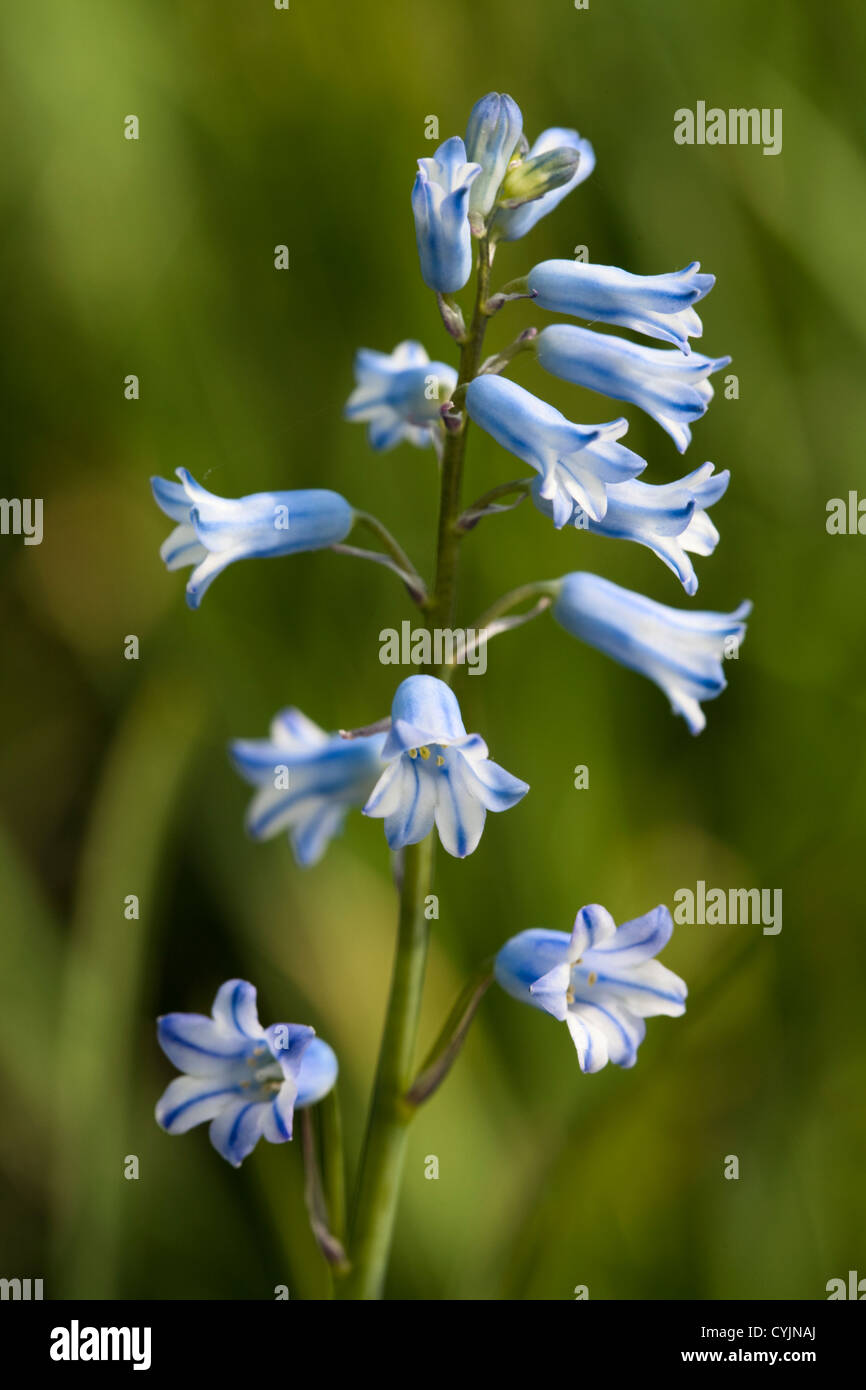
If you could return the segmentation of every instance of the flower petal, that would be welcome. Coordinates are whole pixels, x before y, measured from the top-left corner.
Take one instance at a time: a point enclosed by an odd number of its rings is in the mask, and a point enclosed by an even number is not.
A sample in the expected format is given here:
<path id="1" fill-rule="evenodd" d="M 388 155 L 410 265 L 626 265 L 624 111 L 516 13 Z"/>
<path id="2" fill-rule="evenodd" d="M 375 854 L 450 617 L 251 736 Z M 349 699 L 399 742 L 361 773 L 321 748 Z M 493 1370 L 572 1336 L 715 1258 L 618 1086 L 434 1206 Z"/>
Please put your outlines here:
<path id="1" fill-rule="evenodd" d="M 436 782 L 435 821 L 443 848 L 454 857 L 463 858 L 472 853 L 480 841 L 486 818 L 486 809 L 475 793 L 466 776 L 467 764 L 459 752 L 448 748 L 445 753 L 445 763 L 440 769 Z"/>
<path id="2" fill-rule="evenodd" d="M 381 755 L 388 760 L 410 749 L 426 744 L 447 742 L 466 737 L 466 730 L 463 724 L 457 699 L 450 687 L 437 678 L 425 674 L 407 677 L 398 687 L 392 703 L 392 726 Z"/>
<path id="3" fill-rule="evenodd" d="M 171 1013 L 157 1020 L 157 1033 L 159 1045 L 169 1059 L 179 1070 L 196 1077 L 220 1078 L 229 1083 L 238 1076 L 238 1066 L 243 1067 L 249 1051 L 249 1041 L 238 1031 L 226 1031 L 205 1015 Z"/>
<path id="4" fill-rule="evenodd" d="M 295 1108 L 303 1108 L 316 1103 L 329 1093 L 337 1079 L 339 1067 L 337 1057 L 333 1049 L 322 1039 L 317 1037 L 313 1039 L 303 1053 L 300 1069 L 297 1080 L 298 1092 L 295 1102 Z"/>
<path id="5" fill-rule="evenodd" d="M 667 906 L 660 905 L 638 918 L 622 924 L 611 933 L 607 932 L 588 942 L 581 954 L 591 949 L 601 967 L 610 966 L 619 970 L 630 968 L 654 957 L 666 946 L 673 932 L 673 920 Z"/>
<path id="6" fill-rule="evenodd" d="M 525 796 L 530 786 L 489 759 L 469 760 L 464 757 L 461 771 L 464 784 L 488 811 L 499 812 L 512 808 Z"/>
<path id="7" fill-rule="evenodd" d="M 216 1086 L 213 1079 L 184 1075 L 172 1080 L 156 1105 L 155 1116 L 157 1123 L 170 1134 L 182 1134 L 199 1124 L 211 1120 L 236 1098 L 242 1094 L 238 1085 L 228 1087 Z"/>
<path id="8" fill-rule="evenodd" d="M 150 479 L 153 496 L 161 510 L 172 519 L 181 523 L 188 523 L 190 514 L 190 502 L 183 485 L 155 476 Z"/>
<path id="9" fill-rule="evenodd" d="M 247 1039 L 258 1039 L 264 1036 L 264 1031 L 259 1022 L 256 1007 L 256 988 L 242 979 L 231 979 L 223 984 L 218 991 L 214 1001 L 212 1012 L 217 1025 L 228 1033 L 234 1032 Z"/>
<path id="10" fill-rule="evenodd" d="M 293 1118 L 297 1095 L 297 1085 L 294 1079 L 288 1079 L 283 1085 L 272 1101 L 267 1105 L 262 1124 L 262 1136 L 269 1143 L 282 1143 L 291 1140 L 293 1133 Z"/>
<path id="11" fill-rule="evenodd" d="M 297 861 L 302 867 L 309 867 L 318 863 L 324 854 L 332 838 L 336 836 L 342 828 L 348 809 L 347 805 L 330 803 L 324 800 L 312 806 L 309 814 L 298 820 L 291 834 L 292 847 Z"/>
<path id="12" fill-rule="evenodd" d="M 568 1024 L 578 1050 L 580 1065 L 585 1072 L 597 1072 L 609 1061 L 622 1067 L 632 1067 L 637 1059 L 637 1050 L 645 1035 L 645 1023 L 620 1005 L 611 1001 L 602 1004 L 579 998 L 569 1007 Z M 581 1044 L 584 1048 L 584 1060 L 580 1060 Z"/>
<path id="13" fill-rule="evenodd" d="M 414 759 L 402 754 L 400 761 L 400 793 L 398 807 L 385 817 L 384 829 L 388 845 L 393 850 L 417 843 L 432 830 L 437 801 L 437 781 L 426 768 L 420 757 Z"/>
<path id="14" fill-rule="evenodd" d="M 263 1128 L 271 1106 L 266 1102 L 252 1102 L 240 1100 L 229 1105 L 214 1118 L 209 1129 L 210 1140 L 217 1152 L 235 1167 L 239 1167 L 244 1158 L 251 1153 L 262 1134 Z"/>

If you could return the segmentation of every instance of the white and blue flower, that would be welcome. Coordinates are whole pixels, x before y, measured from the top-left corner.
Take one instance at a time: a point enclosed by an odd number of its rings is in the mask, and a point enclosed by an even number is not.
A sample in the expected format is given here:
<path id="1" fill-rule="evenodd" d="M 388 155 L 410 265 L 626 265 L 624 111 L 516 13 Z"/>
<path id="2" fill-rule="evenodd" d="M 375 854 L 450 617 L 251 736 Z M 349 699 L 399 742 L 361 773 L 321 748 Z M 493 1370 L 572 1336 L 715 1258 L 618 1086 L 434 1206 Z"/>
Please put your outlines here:
<path id="1" fill-rule="evenodd" d="M 500 205 L 497 209 L 493 223 L 494 235 L 504 241 L 513 241 L 523 237 L 545 216 L 554 210 L 567 195 L 589 177 L 595 166 L 595 156 L 592 144 L 571 128 L 550 128 L 542 133 L 528 151 L 526 161 L 533 161 L 559 150 L 573 149 L 577 156 L 577 164 L 569 180 L 539 197 L 512 208 Z"/>
<path id="2" fill-rule="evenodd" d="M 182 1074 L 171 1082 L 156 1105 L 156 1122 L 171 1135 L 183 1134 L 198 1124 L 209 1122 L 210 1143 L 236 1168 L 250 1154 L 261 1137 L 274 1144 L 291 1140 L 294 1110 L 317 1103 L 331 1090 L 337 1078 L 338 1060 L 329 1045 L 316 1037 L 312 1027 L 293 1024 L 275 1024 L 263 1029 L 258 1020 L 255 987 L 241 979 L 224 982 L 216 995 L 211 1016 L 173 1012 L 158 1019 L 158 1041 L 164 1053 Z"/>
<path id="3" fill-rule="evenodd" d="M 383 819 L 388 846 L 394 851 L 424 839 L 435 824 L 445 851 L 460 859 L 474 852 L 481 838 L 487 811 L 499 812 L 511 808 L 527 793 L 529 786 L 488 759 L 488 748 L 479 735 L 466 733 L 457 699 L 446 683 L 429 675 L 414 675 L 401 682 L 392 703 L 391 728 L 381 756 L 389 763 L 363 809 L 366 815 Z"/>
<path id="4" fill-rule="evenodd" d="M 344 540 L 354 524 L 354 511 L 346 499 L 333 491 L 316 489 L 253 494 L 236 499 L 225 499 L 211 493 L 199 485 L 185 468 L 176 469 L 180 484 L 158 477 L 150 479 L 154 497 L 161 510 L 178 524 L 160 548 L 160 555 L 170 571 L 194 565 L 186 587 L 187 604 L 195 610 L 215 577 L 230 564 L 246 558 L 278 556 L 329 547 Z"/>
<path id="5" fill-rule="evenodd" d="M 700 337 L 703 330 L 701 321 L 693 306 L 711 290 L 715 282 L 714 275 L 700 273 L 699 262 L 693 262 L 679 272 L 644 276 L 631 273 L 617 267 L 564 259 L 543 261 L 532 269 L 526 279 L 539 307 L 589 321 L 619 325 L 650 337 L 675 343 L 686 354 L 690 353 L 689 337 Z"/>
<path id="6" fill-rule="evenodd" d="M 421 159 L 412 192 L 412 204 L 422 276 L 428 288 L 443 294 L 453 293 L 463 288 L 471 274 L 472 262 L 471 233 L 468 214 L 470 190 L 481 169 L 479 164 L 468 161 L 463 141 L 458 137 L 452 137 L 439 146 L 433 157 Z"/>
<path id="7" fill-rule="evenodd" d="M 298 710 L 291 707 L 278 714 L 272 722 L 268 739 L 232 741 L 229 751 L 235 767 L 246 780 L 259 788 L 249 807 L 246 818 L 247 831 L 255 840 L 265 840 L 287 830 L 297 862 L 306 867 L 319 861 L 332 838 L 340 832 L 349 809 L 363 806 L 386 765 L 382 757 L 385 733 L 351 738 L 326 733 Z"/>
<path id="8" fill-rule="evenodd" d="M 730 362 L 730 356 L 713 359 L 694 352 L 687 356 L 678 350 L 649 348 L 621 338 L 570 325 L 551 325 L 543 330 L 533 342 L 540 366 L 556 376 L 614 399 L 631 402 L 655 419 L 673 440 L 680 453 L 684 452 L 691 440 L 690 424 L 704 415 L 713 396 L 713 389 L 707 377 Z"/>
<path id="9" fill-rule="evenodd" d="M 675 610 L 588 572 L 575 572 L 560 579 L 552 614 L 566 631 L 651 680 L 667 695 L 674 713 L 682 715 L 692 735 L 701 732 L 706 722 L 700 702 L 715 698 L 727 687 L 721 661 L 736 656 L 746 633 L 745 620 L 752 608 L 748 600 L 731 613 Z"/>
<path id="10" fill-rule="evenodd" d="M 466 159 L 479 165 L 481 171 L 474 181 L 470 192 L 469 209 L 483 224 L 492 210 L 509 165 L 522 134 L 523 117 L 517 104 L 509 95 L 491 92 L 479 100 L 473 108 L 468 121 L 465 142 Z"/>
<path id="11" fill-rule="evenodd" d="M 553 407 L 510 380 L 495 374 L 482 374 L 469 384 L 466 394 L 467 413 L 502 446 L 533 467 L 540 475 L 537 496 L 550 504 L 557 527 L 570 522 L 576 504 L 595 520 L 602 520 L 607 509 L 607 486 L 632 478 L 646 467 L 645 459 L 615 441 L 629 428 L 625 419 L 589 426 L 574 424 Z"/>
<path id="12" fill-rule="evenodd" d="M 431 362 L 423 346 L 417 342 L 408 340 L 399 344 L 390 355 L 363 348 L 356 353 L 354 366 L 356 387 L 346 403 L 344 414 L 349 421 L 368 423 L 368 437 L 372 448 L 379 451 L 389 450 L 403 440 L 419 447 L 429 446 L 439 422 L 441 405 L 449 400 L 458 379 L 456 369 L 443 362 Z"/>
<path id="13" fill-rule="evenodd" d="M 689 553 L 704 556 L 712 555 L 720 537 L 706 510 L 724 494 L 730 478 L 728 469 L 715 475 L 713 463 L 705 463 L 692 473 L 673 483 L 654 485 L 635 479 L 607 487 L 607 508 L 602 521 L 594 520 L 576 503 L 568 523 L 578 529 L 613 538 L 630 540 L 648 547 L 672 570 L 690 596 L 697 591 L 699 582 Z M 537 508 L 556 521 L 552 502 L 541 495 L 541 479 L 535 479 L 530 493 Z"/>
<path id="14" fill-rule="evenodd" d="M 541 928 L 524 931 L 507 942 L 496 956 L 495 979 L 512 997 L 546 1012 L 567 1025 L 576 1048 L 580 1069 L 586 1073 L 598 1072 L 609 1062 L 622 1067 L 633 1067 L 646 1030 L 645 1018 L 658 1015 L 679 1016 L 685 1012 L 686 983 L 654 958 L 670 940 L 674 926 L 668 909 L 663 906 L 618 927 L 609 912 L 595 903 L 579 910 L 571 934 Z"/>

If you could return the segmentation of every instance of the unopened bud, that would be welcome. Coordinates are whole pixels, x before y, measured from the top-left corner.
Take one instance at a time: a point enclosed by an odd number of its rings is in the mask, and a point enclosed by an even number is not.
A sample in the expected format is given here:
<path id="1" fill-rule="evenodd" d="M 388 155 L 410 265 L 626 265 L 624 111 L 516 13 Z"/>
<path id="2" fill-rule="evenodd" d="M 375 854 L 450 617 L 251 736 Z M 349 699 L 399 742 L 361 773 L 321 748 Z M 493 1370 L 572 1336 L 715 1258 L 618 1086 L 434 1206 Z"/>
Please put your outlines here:
<path id="1" fill-rule="evenodd" d="M 569 182 L 576 172 L 580 158 L 578 150 L 563 146 L 540 154 L 532 158 L 514 162 L 510 165 L 503 184 L 500 202 L 505 208 L 515 208 L 527 202 L 533 201 Z"/>

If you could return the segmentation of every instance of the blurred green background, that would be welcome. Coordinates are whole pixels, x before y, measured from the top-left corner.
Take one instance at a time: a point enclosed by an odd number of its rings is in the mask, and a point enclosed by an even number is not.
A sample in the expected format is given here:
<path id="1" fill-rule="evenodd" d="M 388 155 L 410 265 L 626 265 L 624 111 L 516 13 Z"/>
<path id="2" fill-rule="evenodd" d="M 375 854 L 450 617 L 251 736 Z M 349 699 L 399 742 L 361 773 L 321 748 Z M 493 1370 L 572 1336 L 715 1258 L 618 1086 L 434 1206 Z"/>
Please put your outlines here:
<path id="1" fill-rule="evenodd" d="M 226 763 L 228 738 L 263 735 L 274 711 L 293 703 L 330 729 L 383 715 L 401 672 L 378 663 L 378 631 L 413 615 L 399 583 L 383 570 L 325 553 L 231 568 L 193 615 L 156 554 L 169 525 L 150 500 L 147 477 L 184 465 L 221 495 L 294 486 L 332 486 L 385 519 L 425 570 L 431 567 L 437 483 L 432 452 L 369 453 L 363 430 L 341 421 L 355 350 L 420 337 L 434 358 L 453 354 L 417 267 L 408 195 L 430 113 L 443 137 L 462 132 L 472 102 L 491 88 L 515 95 L 531 139 L 547 125 L 574 125 L 596 145 L 597 172 L 525 241 L 500 250 L 494 284 L 585 243 L 592 259 L 651 274 L 698 259 L 719 278 L 704 313 L 706 351 L 733 354 L 740 399 L 717 397 L 683 462 L 658 426 L 632 409 L 629 442 L 664 482 L 708 459 L 733 471 L 716 557 L 699 562 L 699 606 L 724 609 L 754 599 L 749 638 L 701 737 L 693 740 L 654 687 L 575 643 L 546 618 L 492 644 L 487 676 L 457 681 L 466 721 L 533 790 L 516 811 L 491 818 L 479 851 L 463 864 L 442 856 L 421 1045 L 431 1040 L 468 970 L 510 935 L 534 924 L 568 930 L 579 905 L 601 900 L 623 921 L 693 885 L 782 888 L 785 925 L 775 938 L 752 926 L 681 926 L 663 957 L 691 986 L 685 1019 L 651 1021 L 636 1069 L 581 1076 L 565 1029 L 492 990 L 454 1074 L 413 1127 L 388 1294 L 407 1299 L 567 1299 L 584 1283 L 593 1298 L 824 1298 L 827 1279 L 866 1268 L 864 922 L 864 537 L 826 535 L 826 501 L 865 486 L 866 154 L 862 5 L 621 0 L 403 3 L 292 0 L 291 10 L 201 0 L 35 3 L 5 13 L 1 84 L 8 136 L 0 180 L 6 289 L 4 495 L 45 498 L 43 545 L 2 537 L 2 1085 L 2 1275 L 45 1277 L 45 1297 L 258 1298 L 323 1296 L 328 1283 L 304 1221 L 299 1146 L 261 1146 L 238 1173 L 217 1159 L 202 1129 L 175 1140 L 157 1130 L 151 1109 L 173 1071 L 155 1046 L 153 1016 L 173 1008 L 206 1012 L 219 982 L 238 974 L 258 984 L 262 1018 L 310 1021 L 339 1050 L 349 1149 L 356 1154 L 385 1001 L 395 910 L 381 825 L 356 816 L 316 870 L 296 869 L 285 839 L 255 847 L 241 830 L 248 791 Z M 648 550 L 553 528 L 527 506 L 479 526 L 463 547 L 460 622 L 516 583 L 587 567 L 677 606 L 690 602 Z M 784 109 L 784 151 L 676 146 L 673 111 L 706 103 Z M 620 407 L 556 382 L 522 358 L 514 376 L 580 421 L 611 419 Z M 470 446 L 466 499 L 515 475 L 515 462 L 475 431 Z M 492 324 L 493 349 L 545 314 L 517 304 Z M 276 244 L 290 246 L 291 270 L 273 269 Z M 125 115 L 140 117 L 140 141 L 123 139 Z M 141 399 L 124 400 L 126 374 L 140 376 Z M 573 789 L 575 765 L 589 765 L 590 789 Z M 141 920 L 123 918 L 129 893 L 140 895 Z M 140 660 L 124 660 L 126 635 L 140 637 Z M 740 1156 L 739 1181 L 722 1177 L 729 1154 Z M 129 1154 L 141 1160 L 137 1182 L 122 1175 Z"/>

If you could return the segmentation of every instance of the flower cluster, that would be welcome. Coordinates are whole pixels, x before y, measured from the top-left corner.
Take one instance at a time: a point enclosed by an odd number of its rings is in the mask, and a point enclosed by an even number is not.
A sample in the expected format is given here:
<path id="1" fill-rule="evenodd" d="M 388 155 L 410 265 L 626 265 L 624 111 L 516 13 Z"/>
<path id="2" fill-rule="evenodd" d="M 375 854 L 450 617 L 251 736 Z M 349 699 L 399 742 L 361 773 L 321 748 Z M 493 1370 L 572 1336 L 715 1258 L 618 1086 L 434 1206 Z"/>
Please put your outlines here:
<path id="1" fill-rule="evenodd" d="M 396 851 L 422 840 L 435 826 L 446 852 L 461 859 L 476 850 L 488 811 L 502 811 L 515 805 L 530 788 L 488 758 L 488 747 L 479 735 L 466 733 L 457 699 L 448 685 L 433 676 L 417 675 L 405 679 L 394 694 L 388 732 L 346 737 L 326 734 L 297 710 L 285 710 L 272 721 L 269 740 L 235 740 L 229 751 L 239 772 L 259 789 L 247 813 L 247 828 L 254 839 L 268 839 L 288 829 L 297 861 L 303 865 L 316 863 L 354 805 L 369 817 L 383 819 L 388 848 Z"/>
<path id="2" fill-rule="evenodd" d="M 467 416 L 538 475 L 526 486 L 536 508 L 560 529 L 568 526 L 647 546 L 673 572 L 690 598 L 698 591 L 698 576 L 691 556 L 711 556 L 720 536 L 707 511 L 725 493 L 730 475 L 707 462 L 674 483 L 648 483 L 641 477 L 647 462 L 621 442 L 629 423 L 622 417 L 599 424 L 579 424 L 501 373 L 512 356 L 509 351 L 483 364 L 469 380 L 460 382 Z M 705 414 L 714 392 L 709 378 L 731 360 L 693 352 L 690 340 L 702 336 L 703 326 L 695 306 L 710 293 L 715 280 L 694 261 L 680 271 L 643 275 L 608 266 L 553 258 L 537 264 L 516 284 L 543 309 L 562 317 L 618 327 L 674 346 L 658 348 L 573 323 L 553 323 L 524 342 L 545 372 L 648 413 L 670 437 L 681 454 L 691 443 L 691 425 Z M 574 130 L 551 128 L 528 146 L 520 110 L 510 96 L 490 93 L 475 104 L 464 137 L 449 137 L 430 159 L 421 159 L 412 199 L 422 276 L 443 302 L 446 324 L 463 323 L 450 296 L 465 285 L 471 271 L 470 242 L 475 235 L 490 265 L 498 242 L 520 240 L 594 170 L 593 147 Z M 617 587 L 596 576 L 577 572 L 548 583 L 556 618 L 567 631 L 656 682 L 694 734 L 705 726 L 700 705 L 726 687 L 721 662 L 736 655 L 745 634 L 746 602 L 729 614 L 677 610 Z M 423 398 L 421 377 L 406 378 L 403 344 L 392 356 L 362 352 L 357 362 L 358 386 L 346 409 L 350 418 L 374 419 L 371 402 L 388 402 L 373 447 L 385 447 L 398 436 L 425 444 L 435 428 L 430 401 L 441 401 L 443 390 Z M 449 389 L 440 363 L 425 369 Z M 501 307 L 492 296 L 486 310 Z"/>
<path id="3" fill-rule="evenodd" d="M 473 107 L 464 136 L 453 135 L 420 162 L 410 198 L 421 274 L 435 296 L 444 327 L 461 346 L 459 371 L 408 338 L 389 353 L 363 348 L 355 355 L 355 386 L 344 408 L 347 420 L 365 424 L 372 449 L 433 445 L 442 477 L 436 579 L 431 591 L 383 524 L 333 491 L 316 488 L 224 499 L 205 490 L 187 471 L 151 482 L 158 506 L 177 524 L 160 551 L 169 570 L 192 565 L 186 601 L 196 609 L 213 578 L 235 560 L 329 548 L 391 566 L 425 614 L 453 611 L 457 543 L 482 518 L 504 510 L 502 495 L 529 496 L 538 512 L 558 530 L 581 531 L 638 543 L 660 558 L 691 599 L 699 586 L 693 558 L 712 556 L 720 536 L 708 512 L 725 493 L 730 475 L 706 462 L 673 482 L 646 482 L 647 461 L 625 445 L 626 417 L 579 424 L 504 373 L 520 353 L 530 353 L 543 372 L 649 414 L 683 454 L 714 393 L 710 378 L 731 360 L 692 350 L 704 327 L 696 309 L 715 285 L 696 260 L 679 271 L 644 275 L 607 265 L 548 258 L 493 293 L 489 281 L 497 246 L 517 243 L 591 175 L 596 161 L 592 145 L 573 128 L 549 128 L 529 144 L 520 109 L 509 95 L 489 93 Z M 229 753 L 238 772 L 255 788 L 246 827 L 257 841 L 287 833 L 299 865 L 315 865 L 352 810 L 383 822 L 387 847 L 402 856 L 435 830 L 447 854 L 461 859 L 476 851 L 489 813 L 513 809 L 530 788 L 492 759 L 480 734 L 468 733 L 446 669 L 403 679 L 393 696 L 390 715 L 353 732 L 326 732 L 294 707 L 276 714 L 267 737 L 233 740 Z M 217 993 L 211 1018 L 174 1013 L 159 1020 L 159 1044 L 181 1072 L 157 1104 L 157 1121 L 173 1135 L 208 1120 L 212 1144 L 235 1165 L 263 1138 L 275 1143 L 291 1139 L 294 1109 L 320 1101 L 334 1085 L 338 1061 L 306 1025 L 259 1025 L 252 985 L 231 979 Z M 568 1024 L 583 1072 L 634 1064 L 649 1015 L 684 1013 L 687 987 L 655 958 L 671 937 L 672 921 L 664 906 L 619 927 L 604 907 L 582 907 L 570 935 L 537 927 L 512 937 L 496 956 L 495 977 L 506 992 Z M 656 683 L 694 735 L 706 725 L 702 705 L 725 689 L 723 662 L 740 651 L 749 604 L 729 613 L 673 608 L 580 569 L 523 587 L 493 604 L 482 641 L 549 608 L 561 629 Z M 464 514 L 458 509 L 468 421 L 532 470 L 532 477 L 501 483 Z M 480 353 L 486 324 L 516 297 L 567 321 L 525 331 L 493 358 Z M 371 552 L 343 544 L 358 525 L 373 530 L 382 548 Z M 470 321 L 454 298 L 466 285 L 477 264 L 477 296 Z M 514 615 L 527 593 L 540 596 L 536 610 Z M 434 1059 L 418 1094 L 428 1092 L 441 1064 Z M 654 346 L 609 332 L 612 327 L 665 346 Z M 388 1096 L 389 1115 L 413 1096 Z M 445 1044 L 442 1056 L 449 1065 L 460 1039 Z"/>

